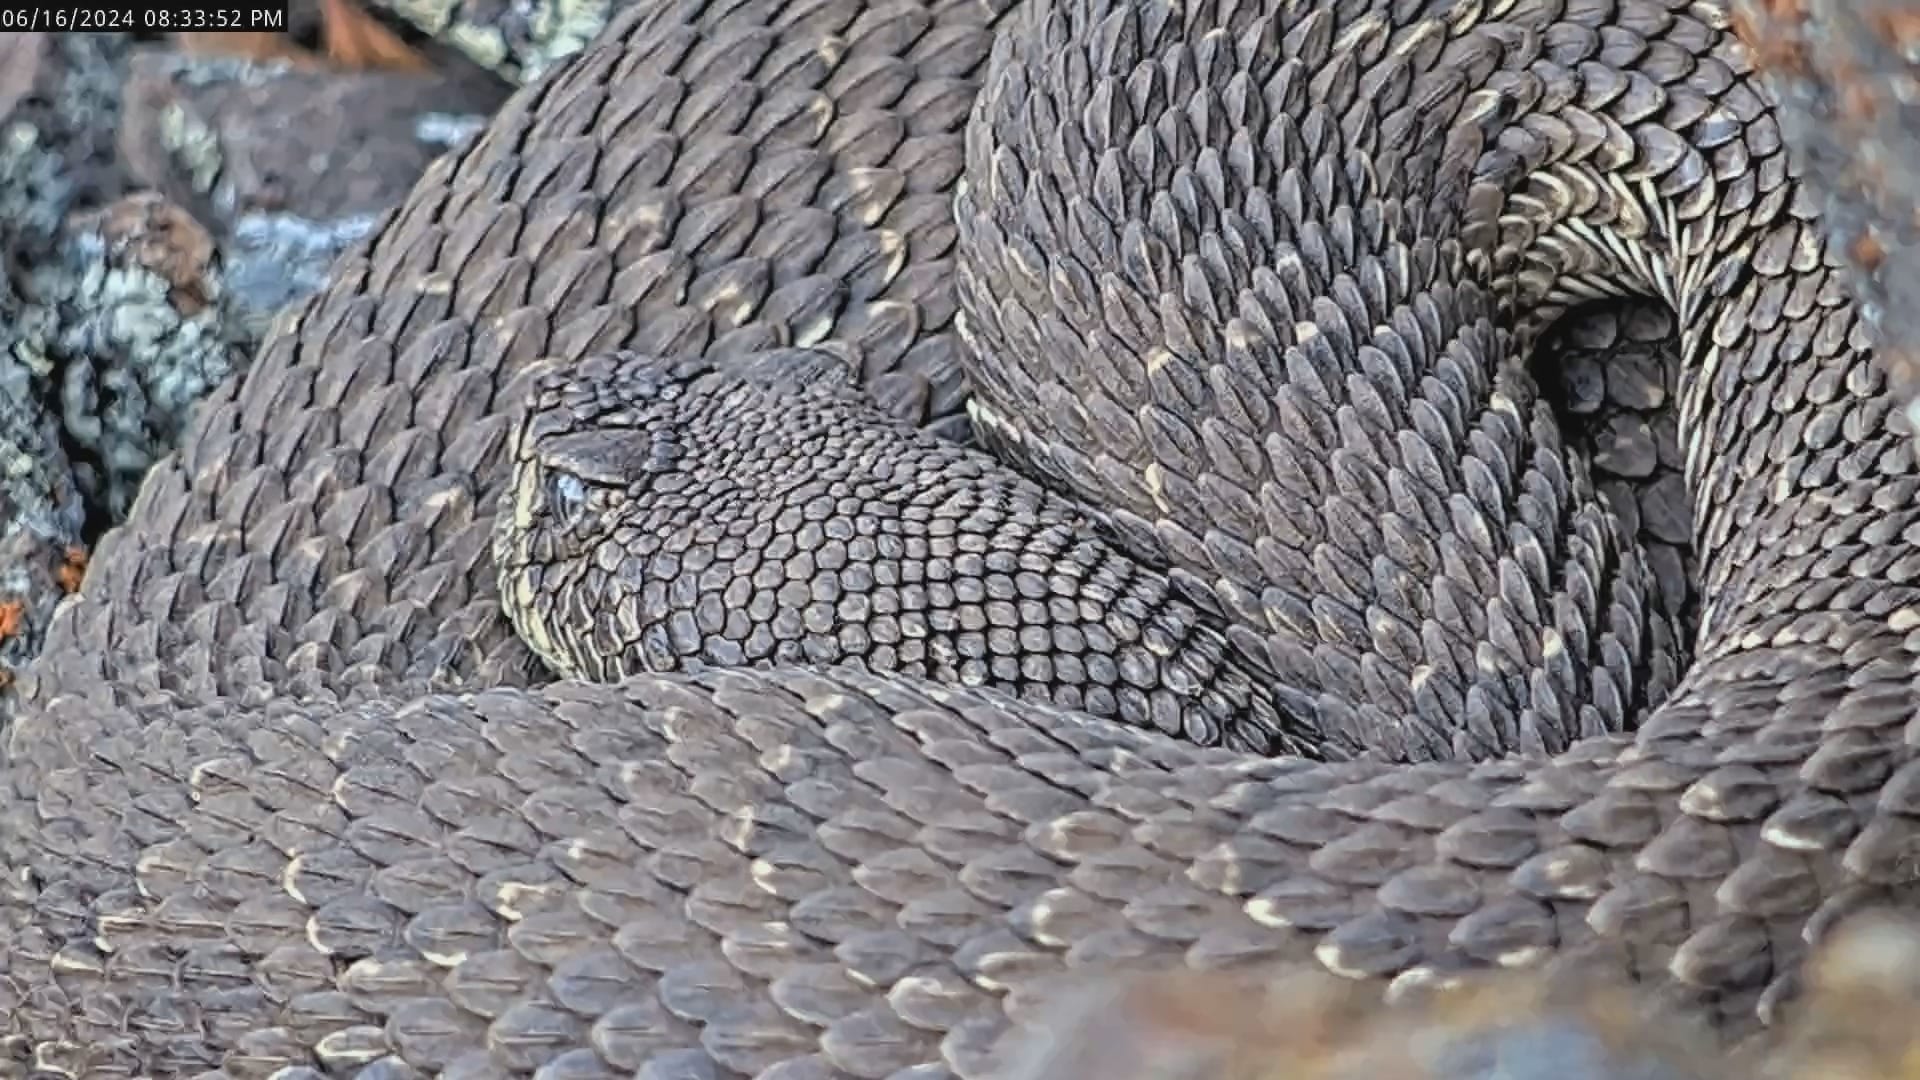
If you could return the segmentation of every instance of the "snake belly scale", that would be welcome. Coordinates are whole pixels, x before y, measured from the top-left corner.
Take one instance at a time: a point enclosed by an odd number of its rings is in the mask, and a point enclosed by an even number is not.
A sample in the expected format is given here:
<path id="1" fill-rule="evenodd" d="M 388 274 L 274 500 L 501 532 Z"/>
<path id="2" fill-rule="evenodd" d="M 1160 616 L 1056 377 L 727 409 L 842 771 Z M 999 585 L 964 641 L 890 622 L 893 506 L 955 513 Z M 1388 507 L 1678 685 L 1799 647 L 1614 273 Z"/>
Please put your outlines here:
<path id="1" fill-rule="evenodd" d="M 248 372 L 214 392 L 58 615 L 7 740 L 0 828 L 3 1069 L 84 1075 L 992 1076 L 998 1038 L 1075 980 L 1139 966 L 1225 967 L 1308 960 L 1343 975 L 1419 984 L 1479 965 L 1594 964 L 1742 1035 L 1792 1002 L 1806 948 L 1851 911 L 1914 899 L 1912 446 L 1720 4 L 1671 0 L 1353 0 L 1190 4 L 641 0 L 576 57 L 512 97 L 479 140 L 443 159 L 319 295 L 283 313 Z M 1646 614 L 1650 573 L 1520 364 L 1559 308 L 1623 291 L 1671 303 L 1681 326 L 1680 435 L 1695 517 L 1700 628 L 1683 641 Z M 810 506 L 854 491 L 929 530 L 882 581 L 877 557 L 799 555 Z M 736 576 L 723 515 L 638 540 L 649 510 L 727 482 L 760 499 L 737 520 L 795 531 L 779 577 Z M 733 459 L 852 467 L 765 491 L 709 467 Z M 867 601 L 861 636 L 806 635 L 809 605 Z M 944 559 L 946 592 L 921 588 L 928 638 L 899 637 L 913 573 Z M 540 559 L 540 589 L 503 582 L 495 545 Z M 538 426 L 604 400 L 581 442 Z M 990 602 L 1013 612 L 1011 666 L 1000 664 Z M 574 630 L 517 636 L 514 620 L 544 610 Z M 738 415 L 710 409 L 738 394 L 790 394 Z M 550 531 L 606 517 L 605 547 Z M 569 600 L 549 583 L 591 546 Z M 787 429 L 836 433 L 794 458 Z M 1064 566 L 1059 596 L 1023 551 Z M 1248 732 L 1302 742 L 1263 757 Z M 626 580 L 628 607 L 586 611 Z M 992 457 L 950 446 L 969 426 Z"/>

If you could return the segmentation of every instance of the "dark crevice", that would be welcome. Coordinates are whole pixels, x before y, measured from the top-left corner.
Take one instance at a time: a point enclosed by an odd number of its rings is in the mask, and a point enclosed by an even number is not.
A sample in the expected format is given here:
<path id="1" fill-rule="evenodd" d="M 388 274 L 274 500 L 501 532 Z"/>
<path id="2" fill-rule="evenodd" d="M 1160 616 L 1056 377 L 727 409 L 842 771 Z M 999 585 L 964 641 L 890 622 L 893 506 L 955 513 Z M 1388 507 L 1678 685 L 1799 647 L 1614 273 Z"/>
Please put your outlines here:
<path id="1" fill-rule="evenodd" d="M 1603 505 L 1619 524 L 1617 535 L 1640 552 L 1652 575 L 1652 594 L 1644 598 L 1643 664 L 1659 662 L 1664 652 L 1679 674 L 1690 664 L 1701 609 L 1693 516 L 1679 440 L 1678 393 L 1680 357 L 1676 323 L 1670 310 L 1653 300 L 1603 300 L 1574 309 L 1548 330 L 1530 361 L 1534 377 L 1560 424 L 1567 452 L 1585 462 Z M 1647 699 L 1650 682 L 1642 670 L 1631 711 L 1637 721 L 1659 702 Z M 1666 644 L 1656 638 L 1656 619 L 1665 626 Z"/>

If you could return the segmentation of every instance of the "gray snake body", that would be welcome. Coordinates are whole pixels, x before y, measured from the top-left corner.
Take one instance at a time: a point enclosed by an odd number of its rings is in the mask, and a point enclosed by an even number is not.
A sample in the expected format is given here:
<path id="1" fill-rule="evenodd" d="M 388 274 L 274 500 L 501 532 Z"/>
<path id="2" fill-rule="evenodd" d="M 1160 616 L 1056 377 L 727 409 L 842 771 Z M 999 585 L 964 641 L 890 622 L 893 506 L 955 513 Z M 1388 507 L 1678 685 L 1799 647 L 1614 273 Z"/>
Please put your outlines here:
<path id="1" fill-rule="evenodd" d="M 0 830 L 6 1067 L 83 1074 L 223 1074 L 811 1076 L 988 1075 L 997 1036 L 1077 975 L 1169 963 L 1203 968 L 1311 958 L 1341 974 L 1421 981 L 1476 965 L 1590 960 L 1743 1032 L 1791 998 L 1806 945 L 1852 910 L 1913 899 L 1914 452 L 1799 198 L 1771 119 L 1715 4 L 1640 0 L 1147 6 L 737 0 L 640 4 L 576 59 L 513 97 L 478 143 L 437 163 L 379 235 L 276 327 L 248 374 L 216 391 L 59 616 L 8 741 Z M 1252 757 L 1024 701 L 1067 681 L 1058 622 L 998 689 L 950 688 L 772 645 L 757 668 L 722 607 L 699 629 L 708 569 L 646 551 L 637 609 L 563 614 L 614 620 L 606 642 L 535 640 L 560 662 L 631 641 L 648 662 L 741 659 L 743 667 L 550 683 L 502 614 L 495 526 L 525 538 L 552 508 L 513 500 L 528 464 L 524 406 L 555 370 L 591 387 L 600 353 L 742 361 L 796 345 L 838 356 L 894 420 L 952 433 L 971 379 L 982 441 L 1079 502 L 1178 599 L 1214 665 L 1262 676 L 1344 761 Z M 1683 677 L 1645 605 L 1649 576 L 1517 364 L 1550 313 L 1581 297 L 1637 287 L 1675 304 L 1683 326 L 1682 428 L 1701 570 L 1701 624 Z M 710 481 L 644 444 L 622 498 Z M 682 636 L 642 633 L 647 575 L 688 591 Z M 1203 697 L 1182 659 L 1141 690 Z M 1114 697 L 1113 716 L 1165 718 Z"/>

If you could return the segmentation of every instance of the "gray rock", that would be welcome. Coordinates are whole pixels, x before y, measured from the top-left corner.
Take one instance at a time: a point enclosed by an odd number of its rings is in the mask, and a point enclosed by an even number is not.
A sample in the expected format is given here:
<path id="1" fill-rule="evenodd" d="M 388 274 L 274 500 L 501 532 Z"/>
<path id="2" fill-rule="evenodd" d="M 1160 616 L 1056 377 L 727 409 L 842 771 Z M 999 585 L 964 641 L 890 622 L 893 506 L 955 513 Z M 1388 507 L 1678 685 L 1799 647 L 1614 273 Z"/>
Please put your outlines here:
<path id="1" fill-rule="evenodd" d="M 509 91 L 494 77 L 466 73 L 300 70 L 286 64 L 189 57 L 162 50 L 140 50 L 132 59 L 119 146 L 135 178 L 189 209 L 224 239 L 249 215 L 295 215 L 329 231 L 343 221 L 370 220 L 399 202 L 428 163 L 465 137 L 472 136 Z"/>
<path id="2" fill-rule="evenodd" d="M 306 71 L 284 64 L 186 56 L 145 49 L 133 56 L 119 145 L 135 178 L 189 209 L 215 233 L 235 314 L 249 336 L 257 336 L 276 309 L 317 289 L 337 256 L 371 233 L 383 212 L 398 204 L 429 162 L 477 132 L 508 91 L 496 78 L 471 72 L 434 73 Z"/>
<path id="3" fill-rule="evenodd" d="M 627 0 L 375 0 L 377 6 L 398 16 L 454 48 L 477 63 L 517 83 L 532 80 L 565 57 L 583 48 Z"/>
<path id="4" fill-rule="evenodd" d="M 8 257 L 0 277 L 0 717 L 5 716 L 7 672 L 33 656 L 55 604 L 77 585 L 91 539 L 125 514 L 150 466 L 173 447 L 205 392 L 241 368 L 275 310 L 320 288 L 336 256 L 368 235 L 432 159 L 474 133 L 507 91 L 497 78 L 472 72 L 428 75 L 295 71 L 283 64 L 187 57 L 108 35 L 16 36 L 0 39 L 0 248 Z"/>
<path id="5" fill-rule="evenodd" d="M 148 468 L 175 444 L 199 398 L 243 363 L 252 343 L 229 317 L 212 238 L 190 214 L 153 193 L 128 196 L 98 212 L 75 216 L 62 235 L 56 258 L 33 270 L 27 279 L 33 298 L 53 316 L 43 344 L 67 441 L 76 450 L 75 477 L 91 503 L 113 521 L 123 516 Z"/>
<path id="6" fill-rule="evenodd" d="M 41 301 L 27 278 L 59 262 L 67 215 L 116 195 L 125 184 L 113 161 L 112 134 L 118 115 L 119 73 L 127 42 L 113 35 L 20 35 L 0 38 L 0 247 L 6 272 L 0 274 L 0 717 L 5 715 L 12 672 L 35 653 L 53 608 L 78 582 L 90 512 L 66 413 L 56 393 L 64 372 L 51 342 L 59 336 L 58 314 Z"/>

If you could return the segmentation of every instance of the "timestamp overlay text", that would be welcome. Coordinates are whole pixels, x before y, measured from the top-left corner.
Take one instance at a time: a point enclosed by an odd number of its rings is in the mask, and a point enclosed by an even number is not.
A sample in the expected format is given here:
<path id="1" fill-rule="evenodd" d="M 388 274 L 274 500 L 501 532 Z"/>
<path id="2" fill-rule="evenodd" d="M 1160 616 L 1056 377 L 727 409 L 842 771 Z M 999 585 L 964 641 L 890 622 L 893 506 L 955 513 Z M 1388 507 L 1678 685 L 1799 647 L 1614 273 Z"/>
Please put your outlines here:
<path id="1" fill-rule="evenodd" d="M 284 31 L 288 29 L 288 0 L 0 0 L 0 32 L 163 32 L 186 31 L 211 32 Z"/>

